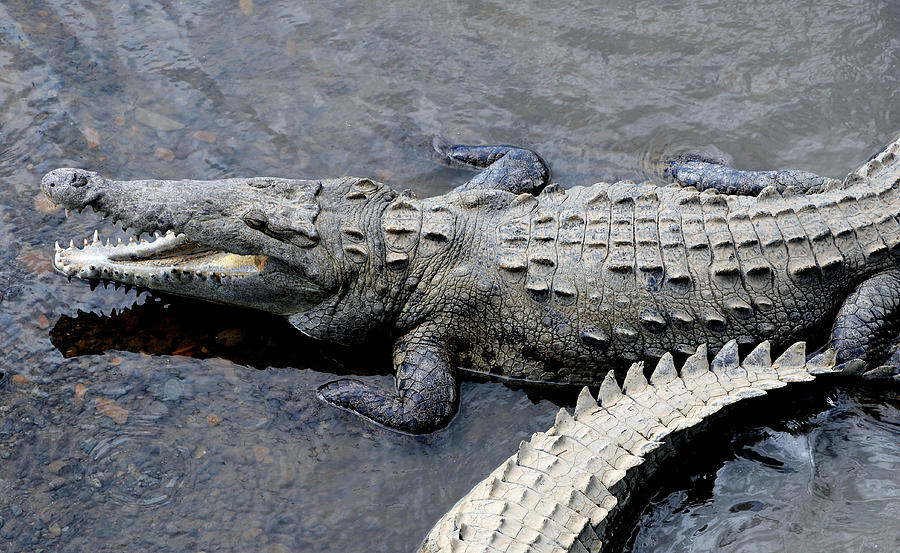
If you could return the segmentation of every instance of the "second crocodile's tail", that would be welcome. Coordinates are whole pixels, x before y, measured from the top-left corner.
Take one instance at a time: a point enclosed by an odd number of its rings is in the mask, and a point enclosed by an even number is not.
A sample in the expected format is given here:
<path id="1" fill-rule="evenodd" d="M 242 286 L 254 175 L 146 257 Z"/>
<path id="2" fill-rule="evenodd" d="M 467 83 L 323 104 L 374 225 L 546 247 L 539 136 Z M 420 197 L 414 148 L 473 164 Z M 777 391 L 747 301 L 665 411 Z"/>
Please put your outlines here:
<path id="1" fill-rule="evenodd" d="M 836 372 L 834 350 L 828 350 L 807 361 L 804 342 L 794 344 L 773 363 L 768 341 L 761 344 L 741 362 L 736 341 L 728 342 L 709 364 L 705 345 L 689 358 L 678 373 L 670 353 L 661 358 L 649 381 L 645 378 L 642 363 L 631 365 L 621 389 L 610 371 L 594 399 L 585 387 L 579 396 L 573 415 L 562 408 L 553 427 L 522 442 L 518 451 L 463 498 L 432 528 L 419 553 L 478 553 L 516 552 L 581 553 L 607 551 L 623 542 L 623 522 L 639 500 L 649 497 L 651 476 L 661 464 L 672 463 L 723 408 L 731 404 L 766 394 L 770 390 L 813 380 L 815 375 Z"/>

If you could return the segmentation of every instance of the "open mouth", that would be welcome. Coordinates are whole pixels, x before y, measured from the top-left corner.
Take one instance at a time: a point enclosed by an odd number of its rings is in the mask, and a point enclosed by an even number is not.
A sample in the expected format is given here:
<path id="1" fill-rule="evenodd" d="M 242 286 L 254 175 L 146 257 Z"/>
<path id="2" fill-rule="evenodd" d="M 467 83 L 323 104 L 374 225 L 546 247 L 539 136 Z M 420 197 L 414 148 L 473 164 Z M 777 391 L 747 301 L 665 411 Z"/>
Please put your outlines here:
<path id="1" fill-rule="evenodd" d="M 260 274 L 268 258 L 263 255 L 243 255 L 220 251 L 190 240 L 186 235 L 169 231 L 163 234 L 157 231 L 150 240 L 129 238 L 124 244 L 120 238 L 115 245 L 108 239 L 104 242 L 100 239 L 99 232 L 95 231 L 92 240 L 85 239 L 83 247 L 78 248 L 72 240 L 68 248 L 63 248 L 56 244 L 54 264 L 59 271 L 70 277 L 76 276 L 83 279 L 94 279 L 109 280 L 153 288 L 154 283 L 174 279 L 194 279 L 220 281 L 227 278 L 242 278 Z"/>

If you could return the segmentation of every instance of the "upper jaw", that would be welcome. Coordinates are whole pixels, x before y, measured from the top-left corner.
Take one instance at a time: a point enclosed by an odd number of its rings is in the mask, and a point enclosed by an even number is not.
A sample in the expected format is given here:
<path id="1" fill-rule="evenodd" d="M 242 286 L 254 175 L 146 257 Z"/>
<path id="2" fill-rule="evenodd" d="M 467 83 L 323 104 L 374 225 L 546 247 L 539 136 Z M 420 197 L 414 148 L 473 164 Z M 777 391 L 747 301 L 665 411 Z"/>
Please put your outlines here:
<path id="1" fill-rule="evenodd" d="M 162 180 L 116 181 L 79 169 L 60 169 L 47 174 L 42 181 L 42 188 L 52 201 L 70 210 L 80 210 L 89 207 L 137 235 L 138 240 L 123 244 L 102 243 L 97 233 L 80 248 L 73 243 L 67 248 L 57 247 L 54 259 L 55 268 L 67 276 L 120 282 L 170 293 L 285 314 L 305 309 L 333 293 L 338 278 L 325 248 L 315 248 L 314 219 L 319 210 L 315 195 L 321 185 L 316 181 L 291 181 L 265 177 L 211 181 L 168 181 Z M 257 205 L 269 209 L 269 221 L 247 216 Z M 290 214 L 289 225 L 281 224 L 285 214 Z M 141 240 L 142 233 L 151 233 L 151 240 Z"/>
<path id="2" fill-rule="evenodd" d="M 41 185 L 42 191 L 54 203 L 63 206 L 67 217 L 73 211 L 80 212 L 89 207 L 100 215 L 111 219 L 114 224 L 120 223 L 123 229 L 132 232 L 139 238 L 143 233 L 182 231 L 170 212 L 164 208 L 167 194 L 173 200 L 177 197 L 168 190 L 155 190 L 150 181 L 135 181 L 133 187 L 129 181 L 111 181 L 95 172 L 72 168 L 60 168 L 49 172 L 42 178 Z M 151 199 L 146 205 L 140 205 L 140 193 Z M 189 220 L 190 214 L 184 219 Z"/>

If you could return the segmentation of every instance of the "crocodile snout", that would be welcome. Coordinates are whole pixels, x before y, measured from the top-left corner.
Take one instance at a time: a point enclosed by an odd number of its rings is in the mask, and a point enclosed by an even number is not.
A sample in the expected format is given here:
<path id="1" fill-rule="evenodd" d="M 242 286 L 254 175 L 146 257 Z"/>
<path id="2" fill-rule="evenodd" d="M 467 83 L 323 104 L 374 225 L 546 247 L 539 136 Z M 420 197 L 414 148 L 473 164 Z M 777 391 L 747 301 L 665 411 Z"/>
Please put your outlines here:
<path id="1" fill-rule="evenodd" d="M 95 172 L 73 168 L 59 168 L 48 173 L 42 178 L 41 186 L 44 193 L 55 203 L 64 205 L 68 208 L 79 208 L 87 205 L 97 197 L 100 188 L 105 179 Z"/>

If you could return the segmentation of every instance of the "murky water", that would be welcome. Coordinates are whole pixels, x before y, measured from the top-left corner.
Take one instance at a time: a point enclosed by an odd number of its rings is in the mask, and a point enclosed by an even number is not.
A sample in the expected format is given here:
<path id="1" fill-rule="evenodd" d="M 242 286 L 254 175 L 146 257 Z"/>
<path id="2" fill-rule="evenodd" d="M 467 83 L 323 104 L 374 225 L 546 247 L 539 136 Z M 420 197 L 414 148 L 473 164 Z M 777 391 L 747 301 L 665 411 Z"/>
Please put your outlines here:
<path id="1" fill-rule="evenodd" d="M 900 481 L 894 471 L 900 451 L 900 394 L 879 388 L 865 389 L 833 390 L 822 404 L 816 402 L 803 406 L 798 414 L 783 416 L 766 426 L 735 422 L 735 432 L 708 458 L 693 459 L 684 476 L 666 486 L 673 492 L 654 498 L 641 517 L 628 551 L 633 553 L 710 551 L 733 552 L 765 551 L 838 552 L 900 551 Z M 770 415 L 759 413 L 760 418 L 771 419 Z"/>
<path id="2" fill-rule="evenodd" d="M 660 153 L 687 149 L 720 156 L 746 168 L 798 167 L 837 177 L 844 174 L 900 131 L 900 5 L 891 0 L 746 2 L 633 1 L 567 3 L 549 10 L 546 2 L 421 2 L 169 1 L 7 0 L 0 4 L 0 332 L 0 369 L 15 373 L 0 394 L 0 551 L 411 551 L 435 519 L 534 431 L 548 427 L 557 407 L 550 399 L 492 383 L 463 383 L 461 413 L 448 429 L 420 439 L 391 433 L 316 402 L 314 389 L 338 373 L 387 380 L 385 344 L 344 352 L 299 339 L 279 321 L 239 312 L 73 283 L 51 272 L 52 241 L 87 236 L 100 222 L 92 213 L 68 220 L 39 196 L 39 176 L 57 166 L 76 165 L 119 177 L 209 178 L 262 174 L 311 177 L 368 175 L 423 194 L 441 193 L 467 176 L 432 164 L 426 148 L 434 134 L 465 143 L 517 143 L 540 151 L 564 185 L 644 176 Z M 842 442 L 814 482 L 840 493 L 815 493 L 816 505 L 785 503 L 791 524 L 758 527 L 799 550 L 804 536 L 815 535 L 818 550 L 846 551 L 845 544 L 878 535 L 883 549 L 897 543 L 897 405 L 850 391 L 837 396 L 819 425 L 771 430 L 772 437 L 752 447 L 783 461 L 800 450 L 789 444 Z M 718 471 L 711 502 L 684 508 L 676 497 L 660 507 L 688 515 L 653 538 L 662 550 L 694 533 L 695 514 L 730 525 L 768 516 L 766 509 L 732 511 L 734 490 L 774 486 L 761 478 L 766 466 L 735 468 L 729 461 Z M 761 550 L 760 544 L 740 538 L 731 550 Z M 874 509 L 883 513 L 862 529 L 856 523 Z M 782 505 L 764 491 L 752 501 Z M 833 408 L 849 413 L 830 424 Z"/>

